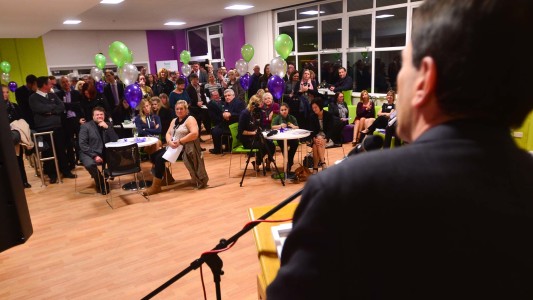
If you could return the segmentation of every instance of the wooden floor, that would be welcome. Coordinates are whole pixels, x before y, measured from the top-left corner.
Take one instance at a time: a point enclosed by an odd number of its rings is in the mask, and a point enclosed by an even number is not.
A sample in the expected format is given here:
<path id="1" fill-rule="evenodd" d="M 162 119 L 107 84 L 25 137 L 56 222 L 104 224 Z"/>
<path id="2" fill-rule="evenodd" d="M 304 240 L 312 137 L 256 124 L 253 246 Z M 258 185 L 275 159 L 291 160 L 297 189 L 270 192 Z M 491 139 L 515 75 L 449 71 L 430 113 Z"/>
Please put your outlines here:
<path id="1" fill-rule="evenodd" d="M 64 183 L 40 187 L 40 180 L 30 166 L 25 166 L 33 188 L 25 190 L 34 232 L 27 242 L 0 253 L 0 299 L 140 299 L 186 268 L 205 251 L 212 249 L 223 238 L 229 238 L 242 229 L 248 219 L 247 210 L 251 207 L 277 204 L 302 188 L 304 184 L 287 183 L 284 188 L 279 181 L 271 179 L 269 174 L 256 178 L 250 167 L 241 188 L 239 184 L 242 175 L 237 154 L 232 157 L 232 177 L 228 179 L 229 155 L 214 155 L 206 152 L 205 161 L 211 188 L 194 191 L 189 184 L 189 175 L 182 162 L 173 163 L 173 173 L 178 183 L 153 196 L 148 201 L 134 192 L 122 191 L 116 183 L 113 190 L 115 210 L 106 205 L 105 196 L 93 194 L 90 177 L 83 167 L 77 167 L 77 184 L 82 193 L 75 192 L 75 179 L 65 179 Z M 241 237 L 234 247 L 219 255 L 224 264 L 221 285 L 221 299 L 257 299 L 256 276 L 260 270 L 252 231 Z M 152 299 L 204 299 L 199 268 L 190 272 Z M 211 270 L 204 264 L 203 270 L 207 299 L 217 299 Z M 343 156 L 342 148 L 328 149 L 330 165 Z M 144 175 L 150 179 L 150 163 L 143 162 Z M 278 150 L 278 168 L 282 166 L 282 157 Z M 351 144 L 344 144 L 346 154 L 352 149 Z M 134 177 L 123 176 L 122 184 Z M 209 149 L 213 146 L 209 141 L 202 145 Z"/>

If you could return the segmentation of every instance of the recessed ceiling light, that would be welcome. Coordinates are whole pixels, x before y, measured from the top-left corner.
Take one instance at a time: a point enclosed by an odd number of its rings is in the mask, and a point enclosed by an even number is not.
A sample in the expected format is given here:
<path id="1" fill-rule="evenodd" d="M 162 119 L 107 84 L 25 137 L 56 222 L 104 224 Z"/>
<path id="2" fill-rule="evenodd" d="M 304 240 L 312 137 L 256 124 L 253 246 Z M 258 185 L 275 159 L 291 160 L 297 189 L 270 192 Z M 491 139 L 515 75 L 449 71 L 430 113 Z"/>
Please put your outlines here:
<path id="1" fill-rule="evenodd" d="M 106 4 L 118 4 L 124 1 L 125 0 L 103 0 L 99 3 Z"/>
<path id="2" fill-rule="evenodd" d="M 178 26 L 186 24 L 185 22 L 173 21 L 169 22 L 167 22 L 163 25 L 172 26 Z"/>
<path id="3" fill-rule="evenodd" d="M 249 9 L 255 7 L 252 5 L 233 5 L 225 7 L 225 9 L 232 10 L 244 10 Z"/>
<path id="4" fill-rule="evenodd" d="M 324 15 L 325 11 L 309 10 L 310 11 L 305 11 L 300 13 L 300 14 L 305 15 L 318 15 L 319 13 Z"/>
<path id="5" fill-rule="evenodd" d="M 62 23 L 64 24 L 71 25 L 73 25 L 81 23 L 81 20 L 66 20 Z"/>
<path id="6" fill-rule="evenodd" d="M 300 26 L 296 28 L 300 29 L 310 29 L 315 27 L 313 26 Z"/>
<path id="7" fill-rule="evenodd" d="M 382 15 L 378 15 L 377 14 L 376 19 L 387 18 L 394 17 L 394 15 L 388 14 L 384 14 Z"/>

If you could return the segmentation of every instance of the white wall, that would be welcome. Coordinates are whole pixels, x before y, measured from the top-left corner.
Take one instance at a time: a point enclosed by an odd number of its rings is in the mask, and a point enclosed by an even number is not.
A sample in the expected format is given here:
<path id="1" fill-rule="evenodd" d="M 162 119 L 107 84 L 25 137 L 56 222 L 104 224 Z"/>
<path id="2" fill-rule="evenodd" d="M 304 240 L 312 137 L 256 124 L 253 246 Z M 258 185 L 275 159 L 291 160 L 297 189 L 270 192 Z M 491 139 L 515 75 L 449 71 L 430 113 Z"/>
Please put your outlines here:
<path id="1" fill-rule="evenodd" d="M 109 57 L 108 50 L 109 45 L 115 41 L 122 41 L 133 53 L 134 63 L 149 63 L 146 34 L 145 31 L 51 31 L 41 37 L 43 38 L 44 49 L 48 68 L 67 67 L 90 67 L 95 66 L 94 61 L 95 55 L 101 52 L 106 56 L 108 66 L 113 64 Z"/>
<path id="2" fill-rule="evenodd" d="M 273 13 L 270 11 L 254 14 L 245 16 L 244 20 L 245 28 L 245 42 L 253 46 L 254 48 L 254 56 L 249 63 L 249 71 L 253 73 L 253 65 L 258 64 L 261 68 L 261 72 L 262 74 L 264 65 L 269 63 L 275 56 L 273 44 L 274 38 L 274 34 Z"/>

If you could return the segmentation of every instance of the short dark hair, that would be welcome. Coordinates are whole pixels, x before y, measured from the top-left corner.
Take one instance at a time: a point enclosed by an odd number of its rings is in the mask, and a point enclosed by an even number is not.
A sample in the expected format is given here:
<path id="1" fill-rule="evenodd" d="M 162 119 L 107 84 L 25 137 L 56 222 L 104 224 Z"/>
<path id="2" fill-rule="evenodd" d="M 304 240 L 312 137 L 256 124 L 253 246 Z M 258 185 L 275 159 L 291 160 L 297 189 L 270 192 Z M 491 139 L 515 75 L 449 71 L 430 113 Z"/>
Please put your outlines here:
<path id="1" fill-rule="evenodd" d="M 47 77 L 49 78 L 47 79 L 52 80 L 56 80 L 56 77 L 52 75 L 51 75 Z"/>
<path id="2" fill-rule="evenodd" d="M 321 109 L 319 110 L 323 110 L 324 105 L 323 101 L 321 97 L 317 97 L 315 98 L 311 101 L 311 105 L 314 104 L 315 104 Z"/>
<path id="3" fill-rule="evenodd" d="M 26 79 L 26 84 L 32 84 L 36 82 L 37 81 L 37 77 L 35 75 L 31 74 L 29 74 L 28 76 L 27 74 L 25 81 Z"/>
<path id="4" fill-rule="evenodd" d="M 46 83 L 47 85 L 49 81 L 49 77 L 47 76 L 39 76 L 36 81 L 37 82 L 37 86 L 38 88 L 42 88 Z"/>
<path id="5" fill-rule="evenodd" d="M 92 111 L 94 115 L 94 111 L 99 111 L 104 113 L 105 115 L 105 110 L 104 108 L 100 106 L 97 106 L 93 108 Z"/>
<path id="6" fill-rule="evenodd" d="M 178 85 L 183 84 L 185 84 L 185 79 L 180 77 L 176 80 L 176 84 Z"/>
<path id="7" fill-rule="evenodd" d="M 450 1 L 426 0 L 413 14 L 413 27 L 410 43 L 412 47 L 411 60 L 415 68 L 420 69 L 423 58 L 431 56 L 437 67 L 435 94 L 440 108 L 445 114 L 457 118 L 484 118 L 508 127 L 519 126 L 533 108 L 533 101 L 521 87 L 527 87 L 531 82 L 531 72 L 533 65 L 530 48 L 524 47 L 524 38 L 533 26 L 533 1 L 527 0 L 508 1 L 500 0 L 462 0 Z M 505 38 L 505 49 L 511 49 L 516 60 L 498 64 L 498 68 L 494 69 L 494 33 L 510 33 Z M 512 104 L 502 110 L 503 99 L 513 99 Z"/>
<path id="8" fill-rule="evenodd" d="M 198 75 L 195 73 L 191 73 L 190 76 L 191 81 L 193 79 L 198 79 Z"/>

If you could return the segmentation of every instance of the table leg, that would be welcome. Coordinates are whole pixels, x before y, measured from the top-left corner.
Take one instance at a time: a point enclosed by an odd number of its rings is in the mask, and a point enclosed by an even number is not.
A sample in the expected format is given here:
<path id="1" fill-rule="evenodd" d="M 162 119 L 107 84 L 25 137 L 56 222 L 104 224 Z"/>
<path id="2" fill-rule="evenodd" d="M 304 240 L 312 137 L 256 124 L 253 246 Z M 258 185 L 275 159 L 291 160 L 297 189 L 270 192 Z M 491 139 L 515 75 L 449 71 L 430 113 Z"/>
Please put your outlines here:
<path id="1" fill-rule="evenodd" d="M 283 140 L 284 146 L 283 156 L 284 172 L 285 180 L 287 180 L 289 170 L 287 170 L 288 165 L 287 167 L 288 159 L 287 161 L 288 151 L 288 146 L 287 139 L 285 139 Z"/>

